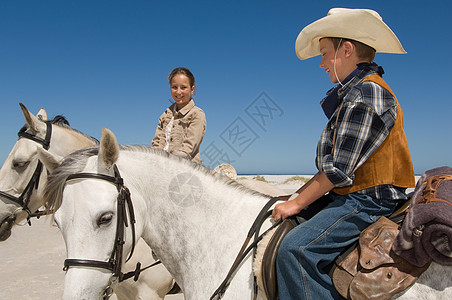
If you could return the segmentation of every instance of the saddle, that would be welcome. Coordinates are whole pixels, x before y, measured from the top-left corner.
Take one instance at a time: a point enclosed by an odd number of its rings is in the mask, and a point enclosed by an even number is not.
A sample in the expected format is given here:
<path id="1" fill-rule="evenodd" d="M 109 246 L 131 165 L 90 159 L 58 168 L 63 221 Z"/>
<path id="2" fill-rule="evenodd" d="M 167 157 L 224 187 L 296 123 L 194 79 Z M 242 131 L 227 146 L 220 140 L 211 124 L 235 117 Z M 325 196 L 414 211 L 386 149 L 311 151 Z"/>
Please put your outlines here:
<path id="1" fill-rule="evenodd" d="M 283 221 L 280 226 L 277 227 L 270 239 L 265 250 L 262 258 L 261 267 L 261 284 L 258 284 L 268 300 L 277 299 L 278 293 L 276 275 L 276 260 L 278 251 L 283 239 L 289 231 L 299 224 L 296 220 L 292 218 L 288 218 Z"/>
<path id="2" fill-rule="evenodd" d="M 284 238 L 288 232 L 301 223 L 309 219 L 328 205 L 331 201 L 331 199 L 323 195 L 322 197 L 305 209 L 300 212 L 297 216 L 287 218 L 274 230 L 268 233 L 269 237 L 264 237 L 259 248 L 264 248 L 264 251 L 257 249 L 258 253 L 263 252 L 262 258 L 258 259 L 256 257 L 254 267 L 257 283 L 261 291 L 268 300 L 274 300 L 278 299 L 278 293 L 276 277 L 276 259 L 279 248 Z"/>
<path id="3" fill-rule="evenodd" d="M 391 246 L 399 232 L 399 227 L 397 223 L 401 223 L 408 207 L 409 200 L 391 216 L 391 220 L 382 216 L 378 221 L 371 225 L 362 232 L 358 242 L 337 258 L 329 273 L 337 290 L 346 299 L 389 299 L 395 294 L 411 286 L 423 272 L 427 269 L 429 265 L 419 268 L 412 265 L 391 251 Z M 288 232 L 304 220 L 289 218 L 282 222 L 280 226 L 276 228 L 265 248 L 260 267 L 261 277 L 257 276 L 258 285 L 265 298 L 269 300 L 278 300 L 278 294 L 275 264 L 278 251 L 283 239 Z"/>

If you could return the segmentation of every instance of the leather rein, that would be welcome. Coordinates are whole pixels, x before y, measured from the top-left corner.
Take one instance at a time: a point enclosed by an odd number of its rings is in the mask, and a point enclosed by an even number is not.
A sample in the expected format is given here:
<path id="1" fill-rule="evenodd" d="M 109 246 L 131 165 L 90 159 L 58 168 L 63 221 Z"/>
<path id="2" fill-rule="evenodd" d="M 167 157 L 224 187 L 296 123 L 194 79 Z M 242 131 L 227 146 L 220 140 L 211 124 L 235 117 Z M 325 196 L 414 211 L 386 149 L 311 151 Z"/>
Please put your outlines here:
<path id="1" fill-rule="evenodd" d="M 127 210 L 128 210 L 132 235 L 132 249 L 126 261 L 130 259 L 134 251 L 135 245 L 135 216 L 130 192 L 124 184 L 123 180 L 116 165 L 113 165 L 114 177 L 108 175 L 93 173 L 78 173 L 68 176 L 67 181 L 78 179 L 98 179 L 107 181 L 115 185 L 118 191 L 117 202 L 117 219 L 115 240 L 112 253 L 108 261 L 104 261 L 84 259 L 65 259 L 63 271 L 67 271 L 71 267 L 89 267 L 105 269 L 113 272 L 113 278 L 118 278 L 119 282 L 125 280 L 134 276 L 134 281 L 138 280 L 139 274 L 144 270 L 160 263 L 160 260 L 145 268 L 141 269 L 141 264 L 137 263 L 135 270 L 125 274 L 121 272 L 123 253 L 123 246 L 125 242 L 124 235 L 125 229 L 128 225 Z M 113 291 L 111 287 L 112 279 L 105 290 L 103 297 L 108 300 Z"/>
<path id="2" fill-rule="evenodd" d="M 34 172 L 30 180 L 22 193 L 19 197 L 0 191 L 0 196 L 17 204 L 28 214 L 27 220 L 30 225 L 30 218 L 35 217 L 39 218 L 41 216 L 46 214 L 45 212 L 37 210 L 38 211 L 32 213 L 28 207 L 33 190 L 33 189 L 37 190 L 39 184 L 39 180 L 43 167 L 42 161 L 38 160 L 38 163 Z M 46 121 L 46 134 L 44 139 L 32 134 L 26 132 L 27 128 L 25 125 L 18 133 L 19 139 L 24 138 L 35 141 L 41 145 L 45 150 L 49 150 L 52 131 L 52 121 Z M 4 222 L 8 222 L 12 224 L 15 220 L 17 216 L 13 215 L 4 220 Z"/>

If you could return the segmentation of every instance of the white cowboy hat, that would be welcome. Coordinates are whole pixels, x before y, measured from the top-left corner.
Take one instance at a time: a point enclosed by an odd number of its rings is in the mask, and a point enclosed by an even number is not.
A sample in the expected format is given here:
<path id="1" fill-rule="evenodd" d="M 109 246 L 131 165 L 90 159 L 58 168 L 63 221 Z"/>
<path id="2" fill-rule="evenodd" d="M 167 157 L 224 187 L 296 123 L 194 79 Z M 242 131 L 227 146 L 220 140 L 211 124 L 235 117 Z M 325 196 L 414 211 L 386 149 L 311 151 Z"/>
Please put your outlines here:
<path id="1" fill-rule="evenodd" d="M 331 8 L 326 16 L 310 24 L 303 29 L 298 36 L 296 41 L 295 48 L 297 56 L 302 60 L 319 55 L 320 55 L 319 40 L 325 37 L 334 37 L 351 39 L 365 44 L 373 48 L 378 52 L 406 54 L 406 53 L 397 37 L 393 32 L 382 20 L 381 16 L 375 11 L 368 9 L 359 9 Z"/>

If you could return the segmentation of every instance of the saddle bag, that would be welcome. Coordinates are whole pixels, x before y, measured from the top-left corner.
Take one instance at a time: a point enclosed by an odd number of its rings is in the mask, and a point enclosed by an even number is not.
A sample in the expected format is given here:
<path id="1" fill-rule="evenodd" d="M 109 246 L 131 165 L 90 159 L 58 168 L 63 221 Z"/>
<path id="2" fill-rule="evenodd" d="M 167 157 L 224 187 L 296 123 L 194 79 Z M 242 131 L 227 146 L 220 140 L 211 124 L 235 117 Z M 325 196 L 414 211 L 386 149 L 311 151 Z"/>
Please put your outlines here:
<path id="1" fill-rule="evenodd" d="M 427 170 L 419 179 L 411 199 L 409 209 L 400 231 L 393 245 L 393 251 L 398 255 L 402 257 L 412 264 L 418 266 L 422 266 L 431 261 L 444 265 L 452 265 L 452 168 L 445 166 Z"/>
<path id="2" fill-rule="evenodd" d="M 332 275 L 334 285 L 338 292 L 346 299 L 389 299 L 395 294 L 402 291 L 412 285 L 422 273 L 428 268 L 429 264 L 422 267 L 413 266 L 404 259 L 396 255 L 391 249 L 393 243 L 399 232 L 399 227 L 397 224 L 385 217 L 381 217 L 378 221 L 372 224 L 361 233 L 359 239 L 358 246 L 351 251 L 343 260 L 339 262 Z"/>

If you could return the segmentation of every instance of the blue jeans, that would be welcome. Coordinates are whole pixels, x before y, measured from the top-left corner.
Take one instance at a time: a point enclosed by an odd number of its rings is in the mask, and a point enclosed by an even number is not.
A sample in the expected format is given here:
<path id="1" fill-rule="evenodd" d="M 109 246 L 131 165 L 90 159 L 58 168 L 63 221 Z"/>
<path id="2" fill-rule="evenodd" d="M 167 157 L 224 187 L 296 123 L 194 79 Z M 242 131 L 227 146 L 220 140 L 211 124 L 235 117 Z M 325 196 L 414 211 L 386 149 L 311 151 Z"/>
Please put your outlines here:
<path id="1" fill-rule="evenodd" d="M 381 216 L 389 216 L 395 209 L 398 201 L 390 200 L 377 200 L 365 195 L 351 194 L 342 196 L 331 192 L 329 196 L 334 200 L 329 205 L 307 221 L 297 226 L 288 233 L 280 246 L 277 258 L 276 267 L 279 295 L 280 300 L 290 299 L 294 300 L 309 299 L 342 299 L 335 289 L 331 279 L 325 269 L 341 252 L 355 242 L 359 237 L 360 232 L 376 221 Z"/>

